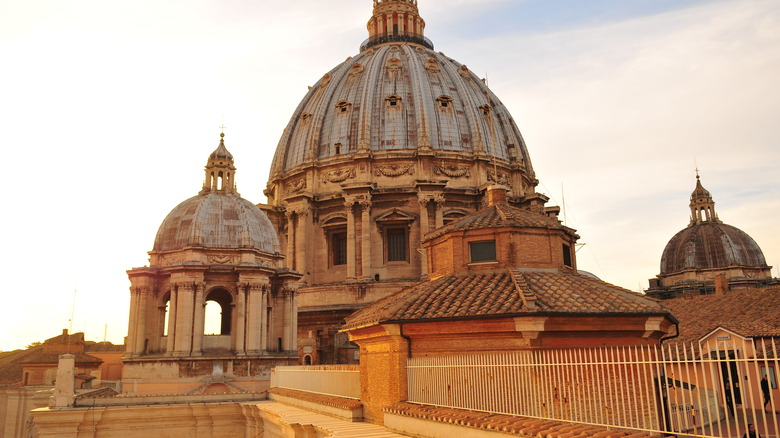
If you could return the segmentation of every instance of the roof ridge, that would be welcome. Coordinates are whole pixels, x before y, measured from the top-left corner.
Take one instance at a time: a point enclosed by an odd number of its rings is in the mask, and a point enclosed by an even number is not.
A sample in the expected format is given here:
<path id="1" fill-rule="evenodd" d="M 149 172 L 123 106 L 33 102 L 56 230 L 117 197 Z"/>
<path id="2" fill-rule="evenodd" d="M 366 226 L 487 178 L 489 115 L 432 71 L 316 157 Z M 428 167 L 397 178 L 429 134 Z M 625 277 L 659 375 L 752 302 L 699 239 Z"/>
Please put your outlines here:
<path id="1" fill-rule="evenodd" d="M 540 310 L 536 303 L 538 297 L 532 293 L 522 273 L 515 268 L 509 268 L 510 276 L 523 303 L 523 307 L 530 311 Z"/>

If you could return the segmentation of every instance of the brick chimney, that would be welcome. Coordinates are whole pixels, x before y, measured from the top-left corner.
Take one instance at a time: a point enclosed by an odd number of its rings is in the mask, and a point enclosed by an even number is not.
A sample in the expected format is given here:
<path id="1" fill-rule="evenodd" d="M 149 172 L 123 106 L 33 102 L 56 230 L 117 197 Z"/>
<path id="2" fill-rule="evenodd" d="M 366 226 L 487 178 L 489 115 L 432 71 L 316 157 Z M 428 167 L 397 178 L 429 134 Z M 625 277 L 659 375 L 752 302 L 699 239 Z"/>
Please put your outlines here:
<path id="1" fill-rule="evenodd" d="M 486 190 L 487 202 L 488 208 L 498 204 L 507 202 L 507 187 L 502 185 L 491 185 Z"/>
<path id="2" fill-rule="evenodd" d="M 724 295 L 728 289 L 728 283 L 725 274 L 717 274 L 715 277 L 715 295 Z"/>

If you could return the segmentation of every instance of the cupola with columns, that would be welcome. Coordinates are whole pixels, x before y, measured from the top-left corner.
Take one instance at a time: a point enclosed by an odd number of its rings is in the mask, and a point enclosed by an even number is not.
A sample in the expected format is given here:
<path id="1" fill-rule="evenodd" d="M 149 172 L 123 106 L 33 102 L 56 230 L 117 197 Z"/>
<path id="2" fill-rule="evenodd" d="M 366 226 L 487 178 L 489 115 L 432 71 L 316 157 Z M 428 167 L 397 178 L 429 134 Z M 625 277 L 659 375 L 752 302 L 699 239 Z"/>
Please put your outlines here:
<path id="1" fill-rule="evenodd" d="M 123 377 L 125 391 L 137 394 L 166 393 L 188 393 L 193 391 L 262 390 L 268 386 L 272 366 L 297 363 L 297 281 L 302 275 L 285 268 L 276 233 L 267 216 L 254 204 L 240 197 L 236 191 L 234 160 L 225 145 L 222 132 L 219 146 L 209 156 L 205 169 L 205 180 L 199 194 L 182 202 L 169 213 L 160 226 L 150 256 L 150 266 L 130 269 L 128 273 L 131 285 L 130 314 Z M 235 358 L 244 361 L 241 370 L 233 368 Z"/>

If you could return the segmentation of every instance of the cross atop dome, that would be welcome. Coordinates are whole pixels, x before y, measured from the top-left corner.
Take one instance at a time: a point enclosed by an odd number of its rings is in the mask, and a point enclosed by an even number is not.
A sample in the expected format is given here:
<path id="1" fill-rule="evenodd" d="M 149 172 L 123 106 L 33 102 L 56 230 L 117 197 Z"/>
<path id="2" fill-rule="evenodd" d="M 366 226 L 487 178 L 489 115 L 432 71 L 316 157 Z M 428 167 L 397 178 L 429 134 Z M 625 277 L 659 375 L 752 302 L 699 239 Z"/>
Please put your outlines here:
<path id="1" fill-rule="evenodd" d="M 420 17 L 416 0 L 374 0 L 372 16 L 367 25 L 369 39 L 361 45 L 361 52 L 371 46 L 388 42 L 408 42 L 420 44 L 433 49 L 432 43 L 424 37 L 425 21 Z"/>
<path id="2" fill-rule="evenodd" d="M 715 204 L 709 191 L 704 188 L 701 183 L 698 168 L 696 171 L 696 185 L 694 190 L 691 195 L 690 207 L 691 209 L 691 225 L 709 221 L 716 222 L 720 222 L 715 211 L 714 206 Z"/>

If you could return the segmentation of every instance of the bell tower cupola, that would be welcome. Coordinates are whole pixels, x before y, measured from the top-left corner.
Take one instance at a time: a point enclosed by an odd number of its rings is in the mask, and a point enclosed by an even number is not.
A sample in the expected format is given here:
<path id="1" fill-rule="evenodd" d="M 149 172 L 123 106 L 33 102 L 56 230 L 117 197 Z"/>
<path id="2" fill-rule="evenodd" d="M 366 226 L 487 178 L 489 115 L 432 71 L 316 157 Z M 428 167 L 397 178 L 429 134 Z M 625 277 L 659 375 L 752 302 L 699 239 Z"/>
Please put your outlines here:
<path id="1" fill-rule="evenodd" d="M 714 208 L 715 203 L 709 191 L 704 188 L 701 183 L 699 174 L 697 169 L 696 174 L 696 186 L 691 196 L 690 204 L 691 212 L 691 224 L 698 224 L 704 222 L 720 222 Z"/>
<path id="2" fill-rule="evenodd" d="M 432 43 L 424 37 L 425 22 L 420 16 L 416 0 L 373 0 L 373 14 L 367 25 L 369 38 L 361 47 L 361 51 L 371 46 L 387 42 L 399 41 L 417 43 L 433 49 Z"/>
<path id="3" fill-rule="evenodd" d="M 205 170 L 205 179 L 201 194 L 210 193 L 226 193 L 238 195 L 235 184 L 235 168 L 232 154 L 226 148 L 224 142 L 224 132 L 221 132 L 219 145 L 209 156 Z"/>

